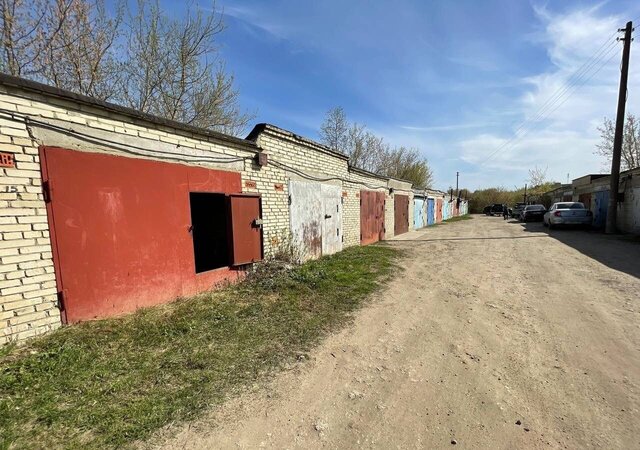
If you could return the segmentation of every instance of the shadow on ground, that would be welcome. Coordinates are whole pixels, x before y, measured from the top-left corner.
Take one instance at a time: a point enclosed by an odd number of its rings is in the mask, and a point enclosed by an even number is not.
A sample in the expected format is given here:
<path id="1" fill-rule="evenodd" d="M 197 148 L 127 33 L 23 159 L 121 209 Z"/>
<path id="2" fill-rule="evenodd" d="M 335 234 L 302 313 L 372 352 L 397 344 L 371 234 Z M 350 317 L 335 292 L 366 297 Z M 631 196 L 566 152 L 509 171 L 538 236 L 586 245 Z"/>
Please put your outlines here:
<path id="1" fill-rule="evenodd" d="M 607 235 L 594 230 L 586 230 L 575 228 L 563 228 L 550 230 L 543 226 L 541 222 L 531 222 L 529 223 L 519 223 L 525 231 L 539 233 L 545 232 L 551 237 L 577 250 L 587 256 L 613 269 L 626 273 L 640 279 L 640 242 L 628 236 L 614 235 Z"/>

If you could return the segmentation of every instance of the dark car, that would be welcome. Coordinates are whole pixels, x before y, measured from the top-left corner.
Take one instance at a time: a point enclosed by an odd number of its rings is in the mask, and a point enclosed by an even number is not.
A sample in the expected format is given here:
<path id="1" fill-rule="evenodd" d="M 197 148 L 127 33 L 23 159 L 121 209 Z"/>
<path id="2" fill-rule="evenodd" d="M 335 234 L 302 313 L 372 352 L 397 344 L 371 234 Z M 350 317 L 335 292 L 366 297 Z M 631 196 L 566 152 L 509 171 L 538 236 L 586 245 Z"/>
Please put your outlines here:
<path id="1" fill-rule="evenodd" d="M 524 222 L 537 221 L 543 221 L 544 215 L 546 213 L 546 209 L 543 205 L 537 204 L 539 205 L 529 205 L 524 208 L 520 214 L 520 220 Z"/>
<path id="2" fill-rule="evenodd" d="M 493 216 L 498 215 L 496 216 L 501 216 L 503 213 L 505 206 L 506 205 L 500 204 L 493 204 L 491 207 L 489 215 Z"/>

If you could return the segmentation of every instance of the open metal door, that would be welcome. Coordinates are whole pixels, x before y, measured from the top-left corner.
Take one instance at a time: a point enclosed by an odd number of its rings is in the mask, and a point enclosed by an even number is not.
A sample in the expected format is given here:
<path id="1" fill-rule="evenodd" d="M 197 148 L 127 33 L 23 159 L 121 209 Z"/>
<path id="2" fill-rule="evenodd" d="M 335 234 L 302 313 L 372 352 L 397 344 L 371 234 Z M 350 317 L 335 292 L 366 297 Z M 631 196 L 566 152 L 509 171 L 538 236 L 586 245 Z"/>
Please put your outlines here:
<path id="1" fill-rule="evenodd" d="M 229 206 L 231 226 L 230 246 L 231 256 L 231 265 L 236 266 L 252 263 L 263 259 L 263 241 L 261 207 L 261 199 L 259 195 L 255 194 L 229 194 Z"/>

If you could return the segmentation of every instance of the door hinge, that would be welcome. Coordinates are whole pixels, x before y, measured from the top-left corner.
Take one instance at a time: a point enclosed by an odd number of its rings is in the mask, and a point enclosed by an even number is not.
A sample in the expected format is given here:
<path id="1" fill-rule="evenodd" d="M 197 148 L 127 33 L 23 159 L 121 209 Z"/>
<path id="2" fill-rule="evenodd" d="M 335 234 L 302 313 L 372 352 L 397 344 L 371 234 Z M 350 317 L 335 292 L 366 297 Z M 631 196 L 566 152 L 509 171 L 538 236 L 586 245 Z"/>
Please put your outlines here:
<path id="1" fill-rule="evenodd" d="M 292 197 L 290 193 L 288 196 L 288 204 L 291 205 L 292 203 Z"/>
<path id="2" fill-rule="evenodd" d="M 57 293 L 57 299 L 56 304 L 57 308 L 61 311 L 65 310 L 65 300 L 64 291 L 60 291 L 58 292 Z"/>
<path id="3" fill-rule="evenodd" d="M 51 182 L 47 180 L 48 181 L 43 181 L 42 186 L 43 194 L 45 203 L 47 203 L 51 202 Z"/>
<path id="4" fill-rule="evenodd" d="M 337 228 L 337 236 L 340 236 L 339 228 Z"/>

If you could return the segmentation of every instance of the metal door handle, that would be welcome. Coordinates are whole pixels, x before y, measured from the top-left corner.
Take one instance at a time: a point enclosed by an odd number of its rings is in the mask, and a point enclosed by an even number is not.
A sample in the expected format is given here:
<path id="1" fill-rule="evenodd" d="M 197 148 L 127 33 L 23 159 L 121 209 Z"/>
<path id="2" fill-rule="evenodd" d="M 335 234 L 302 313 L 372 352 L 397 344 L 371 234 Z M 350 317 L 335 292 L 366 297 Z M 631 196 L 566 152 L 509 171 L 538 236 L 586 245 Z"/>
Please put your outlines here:
<path id="1" fill-rule="evenodd" d="M 325 214 L 325 219 L 328 219 L 332 217 L 333 216 Z"/>

